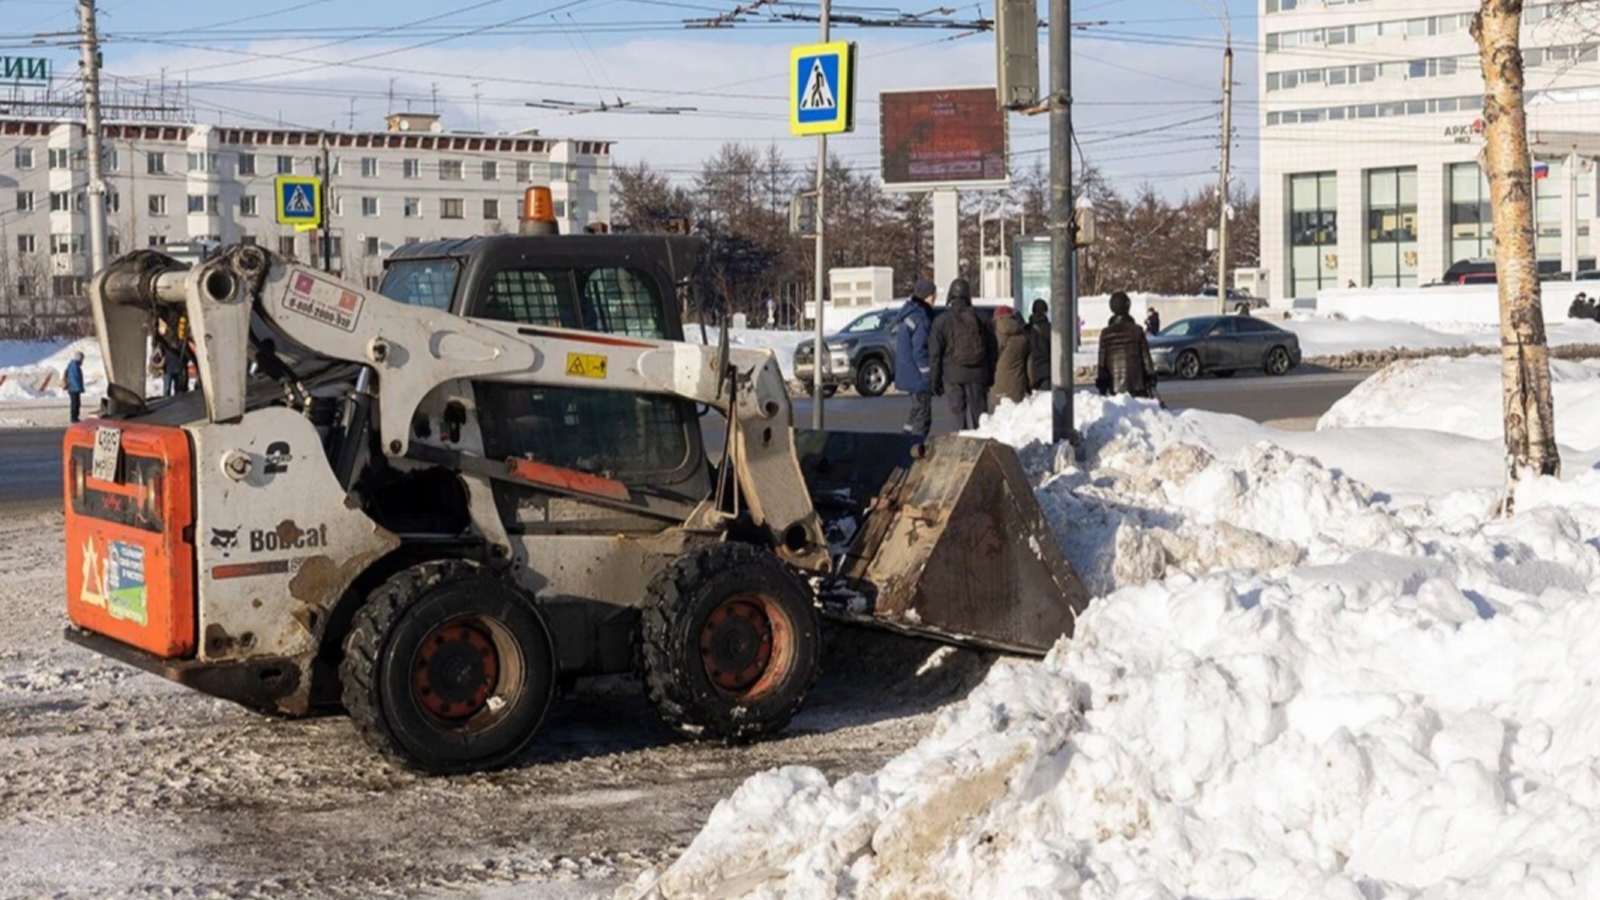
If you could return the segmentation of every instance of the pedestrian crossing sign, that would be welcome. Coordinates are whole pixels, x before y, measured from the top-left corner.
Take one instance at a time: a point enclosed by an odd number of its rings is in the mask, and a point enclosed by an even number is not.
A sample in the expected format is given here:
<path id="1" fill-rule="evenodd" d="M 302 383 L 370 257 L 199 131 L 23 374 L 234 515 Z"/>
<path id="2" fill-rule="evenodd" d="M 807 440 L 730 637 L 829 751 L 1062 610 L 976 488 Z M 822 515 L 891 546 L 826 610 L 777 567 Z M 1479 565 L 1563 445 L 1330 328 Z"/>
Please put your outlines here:
<path id="1" fill-rule="evenodd" d="M 790 108 L 791 132 L 798 136 L 846 133 L 854 129 L 855 44 L 851 42 L 831 42 L 791 48 L 791 101 Z"/>
<path id="2" fill-rule="evenodd" d="M 322 187 L 320 178 L 301 176 L 280 176 L 276 179 L 277 223 L 285 225 L 293 225 L 303 229 L 318 227 L 321 223 L 322 197 Z"/>

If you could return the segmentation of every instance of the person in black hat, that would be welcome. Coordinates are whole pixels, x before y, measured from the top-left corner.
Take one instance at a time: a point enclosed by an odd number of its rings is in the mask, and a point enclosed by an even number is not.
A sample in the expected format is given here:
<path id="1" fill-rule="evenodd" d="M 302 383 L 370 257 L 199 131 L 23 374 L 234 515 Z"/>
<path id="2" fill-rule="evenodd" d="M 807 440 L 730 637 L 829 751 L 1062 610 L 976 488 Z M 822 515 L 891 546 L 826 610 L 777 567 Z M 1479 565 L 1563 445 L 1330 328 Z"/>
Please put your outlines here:
<path id="1" fill-rule="evenodd" d="M 988 410 L 988 390 L 993 384 L 998 351 L 994 333 L 972 307 L 970 283 L 959 278 L 952 281 L 947 297 L 947 311 L 935 323 L 929 343 L 930 383 L 935 393 L 947 396 L 951 411 L 961 423 L 960 428 L 967 430 L 978 428 L 982 417 Z"/>
<path id="2" fill-rule="evenodd" d="M 1110 296 L 1110 307 L 1113 315 L 1100 337 L 1096 385 L 1101 396 L 1112 394 L 1130 394 L 1137 397 L 1155 398 L 1156 373 L 1146 333 L 1130 316 L 1131 302 L 1126 293 L 1119 291 Z"/>
<path id="3" fill-rule="evenodd" d="M 925 280 L 918 280 L 896 320 L 895 351 L 895 386 L 911 398 L 911 409 L 903 432 L 925 439 L 931 430 L 932 422 L 931 398 L 933 390 L 929 375 L 929 339 L 933 312 L 932 305 L 936 290 L 932 282 Z"/>

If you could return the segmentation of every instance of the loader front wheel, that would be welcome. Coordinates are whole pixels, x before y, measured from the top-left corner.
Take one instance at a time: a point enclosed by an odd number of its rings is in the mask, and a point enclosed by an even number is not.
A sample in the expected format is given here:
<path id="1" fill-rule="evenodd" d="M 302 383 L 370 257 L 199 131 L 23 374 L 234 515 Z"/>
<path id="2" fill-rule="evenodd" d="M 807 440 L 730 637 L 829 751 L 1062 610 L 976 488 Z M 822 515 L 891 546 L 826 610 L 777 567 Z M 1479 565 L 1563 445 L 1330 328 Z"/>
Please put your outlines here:
<path id="1" fill-rule="evenodd" d="M 743 742 L 776 733 L 788 725 L 817 676 L 820 656 L 820 620 L 808 588 L 768 551 L 742 544 L 721 544 L 688 553 L 664 570 L 651 585 L 641 614 L 639 663 L 648 695 L 663 719 L 676 730 L 693 738 Z"/>
<path id="2" fill-rule="evenodd" d="M 436 775 L 490 769 L 512 762 L 530 742 L 555 696 L 555 656 L 549 633 L 533 606 L 500 576 L 466 561 L 452 560 L 416 565 L 397 574 L 376 589 L 356 616 L 346 642 L 341 674 L 344 704 L 361 734 L 378 750 L 407 765 Z"/>

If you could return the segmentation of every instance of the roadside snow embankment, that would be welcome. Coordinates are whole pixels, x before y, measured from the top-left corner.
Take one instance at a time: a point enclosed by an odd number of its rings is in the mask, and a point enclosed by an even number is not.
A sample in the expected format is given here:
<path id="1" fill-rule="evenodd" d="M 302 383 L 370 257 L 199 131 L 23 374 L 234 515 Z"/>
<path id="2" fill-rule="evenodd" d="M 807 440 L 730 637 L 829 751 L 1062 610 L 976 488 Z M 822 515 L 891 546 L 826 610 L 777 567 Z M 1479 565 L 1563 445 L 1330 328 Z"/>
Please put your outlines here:
<path id="1" fill-rule="evenodd" d="M 811 768 L 758 774 L 721 805 L 678 863 L 642 890 L 660 898 L 974 897 L 1169 900 L 1186 897 L 1490 900 L 1600 895 L 1600 699 L 1592 688 L 1600 672 L 1600 474 L 1569 458 L 1575 480 L 1526 483 L 1513 520 L 1492 520 L 1502 450 L 1493 442 L 1398 428 L 1336 429 L 1265 443 L 1266 431 L 1224 416 L 1167 413 L 1144 401 L 1084 398 L 1078 409 L 1086 463 L 1035 440 L 1049 428 L 1048 398 L 999 410 L 983 432 L 1018 446 L 1065 550 L 1098 596 L 1076 629 L 1044 662 L 1002 665 L 967 700 L 948 709 L 923 742 L 875 773 L 830 782 Z M 1571 405 L 1600 402 L 1600 378 L 1586 376 L 1568 383 Z M 1455 391 L 1497 394 L 1497 386 L 1456 380 Z M 1353 479 L 1354 470 L 1388 476 L 1381 489 Z M 1397 461 L 1432 447 L 1456 456 Z"/>
<path id="2" fill-rule="evenodd" d="M 74 341 L 0 341 L 0 402 L 17 402 L 66 399 L 63 373 L 74 352 L 85 352 L 84 371 L 86 386 L 91 393 L 105 385 L 104 367 L 97 341 L 91 337 Z"/>

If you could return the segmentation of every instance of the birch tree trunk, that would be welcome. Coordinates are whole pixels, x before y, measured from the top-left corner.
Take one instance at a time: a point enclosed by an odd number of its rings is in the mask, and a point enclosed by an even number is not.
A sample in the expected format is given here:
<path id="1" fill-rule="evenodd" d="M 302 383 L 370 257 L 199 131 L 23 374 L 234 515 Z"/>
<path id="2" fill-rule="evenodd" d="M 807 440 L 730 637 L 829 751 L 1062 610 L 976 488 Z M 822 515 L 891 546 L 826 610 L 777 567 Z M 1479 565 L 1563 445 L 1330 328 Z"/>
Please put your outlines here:
<path id="1" fill-rule="evenodd" d="M 1470 28 L 1478 44 L 1486 91 L 1484 103 L 1485 143 L 1480 164 L 1489 181 L 1493 220 L 1501 330 L 1504 430 L 1507 451 L 1508 485 L 1501 512 L 1511 514 L 1517 485 L 1524 477 L 1559 476 L 1560 462 L 1555 435 L 1548 349 L 1542 310 L 1535 241 L 1535 200 L 1524 103 L 1524 69 L 1520 46 L 1523 0 L 1483 0 Z"/>

